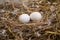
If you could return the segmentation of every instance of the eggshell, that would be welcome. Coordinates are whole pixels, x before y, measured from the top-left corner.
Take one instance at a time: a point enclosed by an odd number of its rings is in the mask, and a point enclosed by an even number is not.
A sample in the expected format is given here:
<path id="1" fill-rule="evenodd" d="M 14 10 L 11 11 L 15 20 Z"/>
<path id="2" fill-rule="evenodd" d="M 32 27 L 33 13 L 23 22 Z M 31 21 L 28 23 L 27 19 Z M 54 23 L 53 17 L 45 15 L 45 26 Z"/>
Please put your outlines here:
<path id="1" fill-rule="evenodd" d="M 30 15 L 31 20 L 35 21 L 39 21 L 43 18 L 42 17 L 41 13 L 37 12 L 32 12 Z"/>
<path id="2" fill-rule="evenodd" d="M 22 23 L 28 23 L 30 20 L 30 16 L 27 14 L 23 14 L 19 16 L 19 21 Z"/>

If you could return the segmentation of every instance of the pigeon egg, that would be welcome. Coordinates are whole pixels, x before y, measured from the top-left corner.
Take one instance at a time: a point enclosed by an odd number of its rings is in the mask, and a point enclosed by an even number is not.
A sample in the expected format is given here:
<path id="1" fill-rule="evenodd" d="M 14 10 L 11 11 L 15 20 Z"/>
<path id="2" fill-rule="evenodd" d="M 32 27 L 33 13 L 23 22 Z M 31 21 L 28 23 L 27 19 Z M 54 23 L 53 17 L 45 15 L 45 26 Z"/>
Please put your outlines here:
<path id="1" fill-rule="evenodd" d="M 31 20 L 35 21 L 39 21 L 43 18 L 42 17 L 41 13 L 37 12 L 32 12 L 30 15 Z"/>
<path id="2" fill-rule="evenodd" d="M 27 14 L 23 14 L 19 16 L 19 21 L 22 23 L 28 23 L 30 20 L 30 16 Z"/>

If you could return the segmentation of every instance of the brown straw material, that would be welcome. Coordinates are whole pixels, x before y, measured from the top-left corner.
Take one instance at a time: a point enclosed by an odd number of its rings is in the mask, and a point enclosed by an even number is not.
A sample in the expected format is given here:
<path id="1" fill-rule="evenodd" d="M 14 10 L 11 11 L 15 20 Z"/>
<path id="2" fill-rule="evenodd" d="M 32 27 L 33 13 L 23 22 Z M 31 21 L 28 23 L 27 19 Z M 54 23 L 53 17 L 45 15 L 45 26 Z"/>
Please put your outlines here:
<path id="1" fill-rule="evenodd" d="M 35 0 L 25 2 L 24 0 L 24 2 L 21 0 L 23 2 L 18 3 L 12 2 L 14 1 L 9 2 L 5 2 L 1 4 L 0 5 L 0 40 L 60 40 L 60 0 L 39 0 L 35 1 L 37 0 L 33 1 Z M 36 11 L 41 12 L 41 13 L 43 17 L 42 16 L 42 20 L 38 21 L 35 21 L 35 22 L 31 20 L 30 21 L 29 23 L 22 23 L 18 20 L 19 16 L 20 15 L 25 13 L 29 15 L 32 13 L 30 12 L 35 12 Z"/>

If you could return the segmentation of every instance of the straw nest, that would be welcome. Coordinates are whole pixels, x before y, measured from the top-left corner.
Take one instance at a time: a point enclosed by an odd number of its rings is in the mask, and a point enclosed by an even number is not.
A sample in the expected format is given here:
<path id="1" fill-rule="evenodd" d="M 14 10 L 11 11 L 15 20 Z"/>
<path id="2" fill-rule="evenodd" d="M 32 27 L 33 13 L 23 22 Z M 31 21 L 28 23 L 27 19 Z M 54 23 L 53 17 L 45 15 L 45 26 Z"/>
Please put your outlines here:
<path id="1" fill-rule="evenodd" d="M 23 4 L 15 4 L 15 3 L 9 3 L 7 2 L 8 3 L 0 4 L 0 40 L 60 40 L 60 1 L 59 0 L 56 1 L 56 0 L 55 1 L 53 0 L 53 1 L 52 0 L 43 0 L 43 1 L 40 1 L 40 0 L 37 1 L 28 2 L 28 4 L 27 5 L 25 4 L 24 6 Z M 19 17 L 19 15 L 21 15 L 21 14 L 26 13 L 30 14 L 31 12 L 38 11 L 38 12 L 41 12 L 42 16 L 44 17 L 42 19 L 40 22 L 33 22 L 33 21 L 30 21 L 29 23 L 23 24 L 19 22 L 18 17 Z M 53 9 L 56 9 L 54 11 L 51 11 L 52 9 L 51 9 L 51 6 L 54 6 L 55 8 L 53 8 Z M 50 1 L 48 2 L 48 1 Z M 50 2 L 50 3 L 49 2 Z"/>

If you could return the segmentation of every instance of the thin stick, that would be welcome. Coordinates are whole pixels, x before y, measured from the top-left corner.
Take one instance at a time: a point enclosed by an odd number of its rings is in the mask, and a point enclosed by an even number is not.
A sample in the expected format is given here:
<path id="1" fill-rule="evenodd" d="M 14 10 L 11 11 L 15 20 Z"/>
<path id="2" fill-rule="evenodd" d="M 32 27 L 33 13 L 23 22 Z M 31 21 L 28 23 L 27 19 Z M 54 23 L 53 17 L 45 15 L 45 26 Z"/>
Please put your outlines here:
<path id="1" fill-rule="evenodd" d="M 13 9 L 15 9 L 14 4 L 14 0 L 13 1 L 11 0 L 11 2 Z"/>

